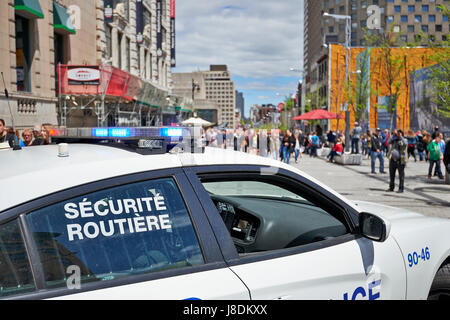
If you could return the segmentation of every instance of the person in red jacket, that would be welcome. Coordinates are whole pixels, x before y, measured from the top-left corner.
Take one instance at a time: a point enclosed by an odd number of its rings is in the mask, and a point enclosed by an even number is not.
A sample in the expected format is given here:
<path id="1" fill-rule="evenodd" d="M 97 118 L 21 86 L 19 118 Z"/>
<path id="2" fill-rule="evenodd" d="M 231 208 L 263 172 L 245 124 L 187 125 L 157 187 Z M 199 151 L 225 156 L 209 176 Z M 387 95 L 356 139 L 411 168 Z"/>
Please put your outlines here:
<path id="1" fill-rule="evenodd" d="M 342 155 L 343 153 L 343 148 L 342 141 L 339 137 L 336 144 L 330 152 L 327 157 L 328 158 L 327 162 L 333 162 L 333 160 L 334 156 L 338 155 Z"/>

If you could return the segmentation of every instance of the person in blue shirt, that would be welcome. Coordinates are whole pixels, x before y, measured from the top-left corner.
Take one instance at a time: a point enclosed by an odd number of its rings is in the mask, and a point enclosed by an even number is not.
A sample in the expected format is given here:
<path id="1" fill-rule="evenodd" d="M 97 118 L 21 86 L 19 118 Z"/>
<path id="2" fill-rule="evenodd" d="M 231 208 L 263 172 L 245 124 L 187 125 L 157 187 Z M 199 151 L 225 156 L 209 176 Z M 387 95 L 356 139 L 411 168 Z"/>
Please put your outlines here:
<path id="1" fill-rule="evenodd" d="M 439 146 L 440 144 L 441 149 L 441 153 L 444 154 L 445 154 L 445 150 L 446 146 L 443 134 L 441 132 L 439 135 L 441 140 L 440 141 Z"/>
<path id="2" fill-rule="evenodd" d="M 408 160 L 411 155 L 412 155 L 414 159 L 415 163 L 417 161 L 415 153 L 415 150 L 418 142 L 418 138 L 417 137 L 412 130 L 409 130 L 408 133 L 407 137 L 408 149 L 407 148 Z"/>
<path id="3" fill-rule="evenodd" d="M 311 138 L 311 152 L 310 157 L 317 157 L 317 150 L 320 146 L 320 138 L 318 137 L 316 132 L 314 132 Z"/>

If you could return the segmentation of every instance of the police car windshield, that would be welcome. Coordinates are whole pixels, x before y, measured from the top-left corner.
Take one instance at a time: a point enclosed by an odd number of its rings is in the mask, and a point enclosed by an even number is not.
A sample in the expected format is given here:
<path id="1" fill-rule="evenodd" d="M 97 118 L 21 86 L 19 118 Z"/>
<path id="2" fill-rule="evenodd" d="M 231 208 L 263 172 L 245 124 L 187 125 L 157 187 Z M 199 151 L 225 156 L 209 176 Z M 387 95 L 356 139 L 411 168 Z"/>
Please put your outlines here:
<path id="1" fill-rule="evenodd" d="M 269 197 L 285 200 L 306 201 L 305 199 L 294 193 L 280 187 L 267 183 L 256 181 L 223 181 L 221 182 L 204 182 L 203 185 L 207 191 L 211 194 L 223 196 L 246 196 Z"/>

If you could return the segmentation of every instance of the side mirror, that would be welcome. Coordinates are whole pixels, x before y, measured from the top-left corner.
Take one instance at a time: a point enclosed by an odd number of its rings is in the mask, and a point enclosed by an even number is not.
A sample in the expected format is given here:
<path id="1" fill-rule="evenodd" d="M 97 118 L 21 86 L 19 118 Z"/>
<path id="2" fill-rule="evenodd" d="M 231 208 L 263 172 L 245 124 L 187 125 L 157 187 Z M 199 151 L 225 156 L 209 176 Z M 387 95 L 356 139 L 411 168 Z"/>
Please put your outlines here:
<path id="1" fill-rule="evenodd" d="M 377 216 L 366 212 L 362 212 L 359 216 L 359 225 L 362 235 L 367 238 L 374 241 L 380 242 L 384 242 L 387 238 L 389 234 L 390 229 L 390 225 L 386 224 L 384 220 Z"/>

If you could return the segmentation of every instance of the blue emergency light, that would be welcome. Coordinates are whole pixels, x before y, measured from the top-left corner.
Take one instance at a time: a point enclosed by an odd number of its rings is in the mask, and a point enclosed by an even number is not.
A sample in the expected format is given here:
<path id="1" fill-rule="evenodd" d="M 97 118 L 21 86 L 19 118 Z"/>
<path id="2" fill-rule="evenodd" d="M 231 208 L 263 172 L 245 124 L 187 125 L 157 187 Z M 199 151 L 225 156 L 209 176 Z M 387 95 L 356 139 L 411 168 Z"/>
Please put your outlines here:
<path id="1" fill-rule="evenodd" d="M 183 152 L 197 152 L 196 149 L 204 151 L 204 146 L 200 141 L 202 135 L 193 128 L 177 127 L 98 127 L 94 128 L 67 128 L 57 129 L 52 136 L 52 142 L 60 143 L 63 142 L 68 143 L 90 143 L 115 145 L 119 145 L 127 146 L 139 153 L 145 154 L 166 153 L 176 146 L 182 147 Z"/>
<path id="2" fill-rule="evenodd" d="M 161 128 L 160 133 L 162 137 L 182 137 L 183 135 L 183 129 L 181 128 Z"/>
<path id="3" fill-rule="evenodd" d="M 126 138 L 130 137 L 130 130 L 127 128 L 93 128 L 92 131 L 92 137 L 109 138 Z"/>

